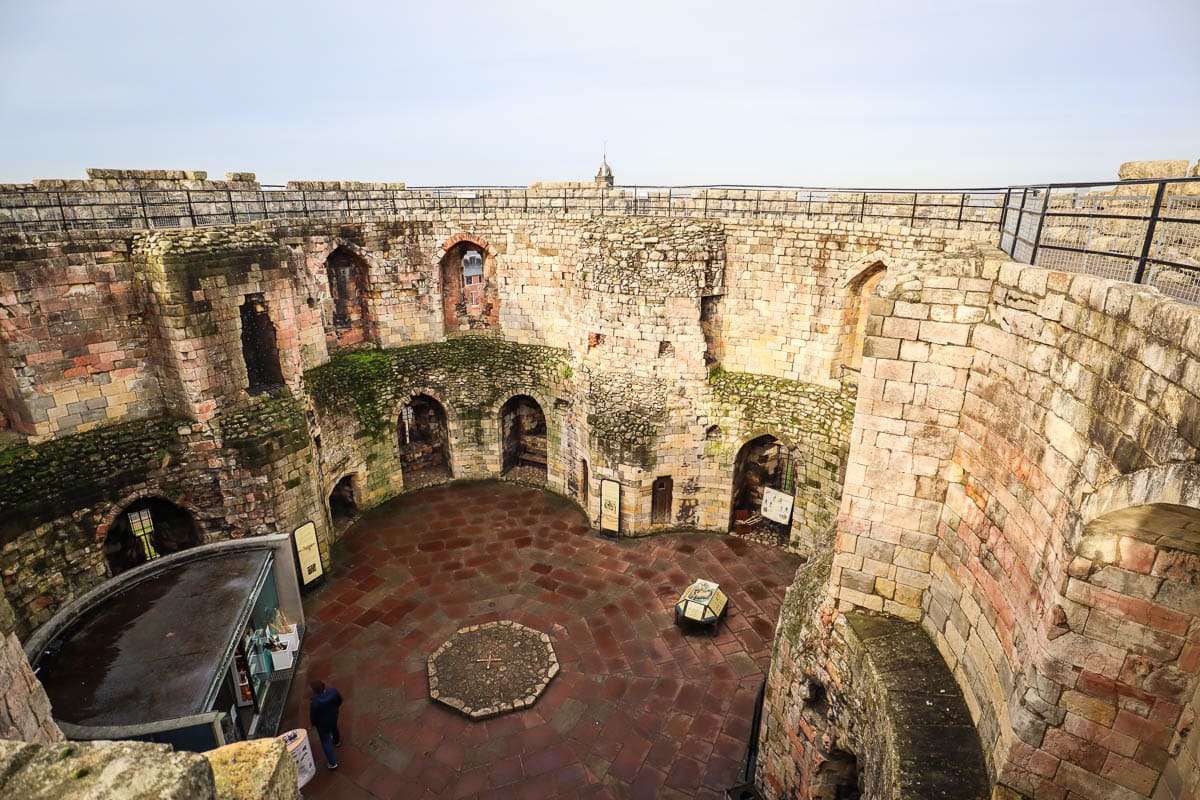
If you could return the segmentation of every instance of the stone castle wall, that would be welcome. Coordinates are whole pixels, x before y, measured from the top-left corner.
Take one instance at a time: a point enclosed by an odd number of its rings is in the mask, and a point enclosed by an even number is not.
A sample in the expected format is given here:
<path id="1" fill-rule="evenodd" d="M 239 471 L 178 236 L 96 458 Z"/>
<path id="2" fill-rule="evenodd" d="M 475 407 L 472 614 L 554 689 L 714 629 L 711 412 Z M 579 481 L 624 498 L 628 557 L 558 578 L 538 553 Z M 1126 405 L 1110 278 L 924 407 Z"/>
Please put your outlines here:
<path id="1" fill-rule="evenodd" d="M 1193 309 L 1129 284 L 1014 265 L 983 252 L 906 271 L 890 270 L 873 302 L 831 577 L 832 605 L 826 608 L 826 626 L 842 611 L 865 609 L 919 622 L 938 647 L 964 693 L 984 744 L 994 781 L 1036 797 L 1184 797 L 1195 782 L 1191 709 L 1197 680 L 1195 558 L 1187 532 L 1199 528 L 1196 471 L 1200 409 L 1200 318 Z M 771 714 L 788 719 L 799 677 L 829 672 L 819 659 L 804 655 L 802 669 L 772 673 Z M 770 740 L 763 764 L 804 763 L 819 746 L 819 737 Z"/>
<path id="2" fill-rule="evenodd" d="M 991 780 L 1035 796 L 1185 797 L 1197 774 L 1190 730 L 1197 673 L 1193 549 L 1154 530 L 1187 530 L 1197 498 L 1198 324 L 1195 311 L 1129 285 L 1014 265 L 984 244 L 992 235 L 828 221 L 689 220 L 476 209 L 464 207 L 361 220 L 265 220 L 242 226 L 126 234 L 23 235 L 0 238 L 0 393 L 10 431 L 0 432 L 0 573 L 15 629 L 24 634 L 107 574 L 100 544 L 114 517 L 136 497 L 162 496 L 193 513 L 206 540 L 290 529 L 315 520 L 324 557 L 335 537 L 327 495 L 349 474 L 356 504 L 366 508 L 406 490 L 396 430 L 401 408 L 415 394 L 431 395 L 446 410 L 452 478 L 497 477 L 501 471 L 501 406 L 515 394 L 533 397 L 547 417 L 547 486 L 578 501 L 597 522 L 601 479 L 622 483 L 621 532 L 633 536 L 673 527 L 728 528 L 735 461 L 743 445 L 761 434 L 775 435 L 796 455 L 799 471 L 790 546 L 815 558 L 789 597 L 770 679 L 761 765 L 772 796 L 815 785 L 833 746 L 855 749 L 867 768 L 889 763 L 892 751 L 864 752 L 888 692 L 886 682 L 861 681 L 846 613 L 884 614 L 920 626 L 946 661 L 982 740 Z M 239 308 L 253 296 L 274 324 L 282 386 L 249 396 Z M 461 301 L 446 273 L 462 245 L 485 252 L 485 309 L 464 330 L 447 312 Z M 358 314 L 339 323 L 327 265 L 335 251 L 355 264 Z M 673 478 L 673 501 L 665 522 L 651 517 L 652 486 L 661 475 Z M 194 176 L 112 176 L 109 180 L 183 185 Z M 828 701 L 800 712 L 809 678 L 824 686 Z M 311 186 L 306 191 L 393 191 L 387 187 Z M 1130 506 L 1151 508 L 1140 518 L 1120 516 Z"/>
<path id="3" fill-rule="evenodd" d="M 312 518 L 325 553 L 333 537 L 326 502 L 333 485 L 348 474 L 363 508 L 403 491 L 396 434 L 397 414 L 407 395 L 428 391 L 447 407 L 453 477 L 490 477 L 500 473 L 499 406 L 515 393 L 534 396 L 549 420 L 548 486 L 581 502 L 597 522 L 601 479 L 622 482 L 622 532 L 635 535 L 660 527 L 727 528 L 733 464 L 743 443 L 768 432 L 794 448 L 800 470 L 790 546 L 807 551 L 837 512 L 854 390 L 839 365 L 856 305 L 852 279 L 867 266 L 915 257 L 939 258 L 947 240 L 880 225 L 773 224 L 766 227 L 677 220 L 475 213 L 468 210 L 353 223 L 315 220 L 264 221 L 244 226 L 143 233 L 6 236 L 0 243 L 0 287 L 7 314 L 0 351 L 0 392 L 14 411 L 1 467 L 11 478 L 0 501 L 0 572 L 20 631 L 27 632 L 108 573 L 100 545 L 116 514 L 137 497 L 164 497 L 194 515 L 204 540 L 290 529 Z M 485 274 L 498 305 L 494 328 L 446 337 L 447 256 L 461 243 L 486 251 Z M 249 296 L 265 307 L 274 327 L 283 386 L 268 395 L 248 396 L 239 309 Z M 353 398 L 313 394 L 321 372 L 381 369 L 363 348 L 397 353 L 381 378 L 366 426 Z M 353 330 L 338 329 L 326 263 L 336 250 L 357 264 L 362 310 Z M 675 487 L 668 519 L 651 524 L 651 487 L 658 476 L 671 476 Z M 494 341 L 492 349 L 456 346 L 453 336 Z M 824 321 L 789 331 L 786 321 L 815 313 Z M 166 174 L 153 181 L 195 180 Z"/>

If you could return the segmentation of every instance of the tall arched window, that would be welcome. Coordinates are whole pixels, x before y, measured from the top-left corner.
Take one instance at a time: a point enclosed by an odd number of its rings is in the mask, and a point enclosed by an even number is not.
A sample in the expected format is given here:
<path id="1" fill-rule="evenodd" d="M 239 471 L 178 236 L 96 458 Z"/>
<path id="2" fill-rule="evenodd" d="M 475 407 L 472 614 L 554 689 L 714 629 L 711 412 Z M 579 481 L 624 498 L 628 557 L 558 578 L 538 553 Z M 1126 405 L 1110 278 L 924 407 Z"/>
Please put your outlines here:
<path id="1" fill-rule="evenodd" d="M 878 285 L 886 273 L 886 267 L 881 263 L 877 263 L 850 283 L 844 322 L 843 364 L 856 373 L 861 370 L 867 325 L 870 315 L 870 301 Z"/>
<path id="2" fill-rule="evenodd" d="M 468 304 L 477 305 L 483 303 L 483 257 L 477 250 L 469 250 L 464 253 L 462 264 L 462 277 L 464 297 Z"/>

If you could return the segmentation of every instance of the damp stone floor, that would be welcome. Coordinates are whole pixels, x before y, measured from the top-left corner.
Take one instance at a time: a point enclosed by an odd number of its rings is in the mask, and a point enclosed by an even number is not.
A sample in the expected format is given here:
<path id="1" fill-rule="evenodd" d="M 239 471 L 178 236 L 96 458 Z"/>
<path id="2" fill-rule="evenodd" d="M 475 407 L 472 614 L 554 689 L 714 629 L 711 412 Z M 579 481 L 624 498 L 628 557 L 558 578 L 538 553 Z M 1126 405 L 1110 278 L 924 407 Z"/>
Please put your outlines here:
<path id="1" fill-rule="evenodd" d="M 596 536 L 575 504 L 548 492 L 502 481 L 447 484 L 408 494 L 367 513 L 342 534 L 325 585 L 305 599 L 308 630 L 280 731 L 307 726 L 308 681 L 319 677 L 342 692 L 340 769 L 328 771 L 313 732 L 317 776 L 303 789 L 306 798 L 724 798 L 724 790 L 738 782 L 758 690 L 769 661 L 775 621 L 799 560 L 778 550 L 730 536 L 679 532 L 616 542 Z M 532 708 L 474 722 L 429 698 L 426 658 L 461 626 L 511 619 L 549 635 L 562 668 Z M 731 608 L 716 635 L 684 633 L 674 625 L 673 602 L 697 576 L 717 581 L 730 596 Z"/>

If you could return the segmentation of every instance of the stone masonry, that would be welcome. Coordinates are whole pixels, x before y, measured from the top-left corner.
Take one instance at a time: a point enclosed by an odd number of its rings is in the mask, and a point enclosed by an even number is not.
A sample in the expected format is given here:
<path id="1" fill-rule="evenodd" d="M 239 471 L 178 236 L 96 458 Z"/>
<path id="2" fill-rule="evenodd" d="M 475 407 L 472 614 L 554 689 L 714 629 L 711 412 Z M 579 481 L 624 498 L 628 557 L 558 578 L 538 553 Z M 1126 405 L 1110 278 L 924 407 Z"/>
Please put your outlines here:
<path id="1" fill-rule="evenodd" d="M 961 231 L 927 221 L 866 223 L 784 213 L 694 219 L 638 216 L 624 191 L 596 184 L 535 186 L 498 204 L 423 205 L 400 184 L 291 183 L 298 217 L 221 226 L 222 203 L 251 203 L 259 188 L 248 172 L 220 181 L 182 171 L 91 171 L 89 180 L 3 189 L 10 193 L 60 192 L 62 219 L 82 219 L 96 190 L 155 189 L 216 225 L 191 229 L 0 233 L 0 626 L 25 637 L 62 605 L 108 577 L 104 539 L 125 508 L 151 497 L 189 513 L 205 541 L 291 530 L 313 520 L 324 559 L 337 538 L 327 500 L 339 485 L 362 510 L 410 489 L 401 460 L 401 428 L 414 397 L 444 414 L 447 479 L 501 477 L 504 406 L 514 397 L 531 398 L 545 416 L 546 487 L 578 502 L 597 525 L 603 479 L 621 484 L 620 534 L 633 537 L 678 527 L 728 531 L 736 462 L 746 443 L 770 434 L 796 459 L 795 510 L 785 546 L 810 558 L 784 606 L 766 700 L 758 780 L 769 797 L 820 796 L 858 770 L 881 797 L 917 796 L 896 759 L 902 744 L 886 709 L 901 700 L 882 638 L 925 636 L 942 661 L 980 739 L 987 784 L 1003 797 L 1189 798 L 1200 781 L 1200 745 L 1192 734 L 1200 663 L 1200 466 L 1200 313 L 1149 288 L 1013 263 L 992 247 L 996 232 L 967 224 Z M 304 205 L 322 196 L 361 197 L 371 212 L 310 219 Z M 569 194 L 612 202 L 613 216 L 567 211 Z M 481 289 L 464 282 L 463 252 L 482 254 Z M 764 201 L 741 190 L 717 190 L 748 210 Z M 802 200 L 782 192 L 765 200 L 786 209 Z M 656 485 L 673 487 L 655 515 Z M 698 207 L 714 197 L 708 191 L 684 201 Z"/>

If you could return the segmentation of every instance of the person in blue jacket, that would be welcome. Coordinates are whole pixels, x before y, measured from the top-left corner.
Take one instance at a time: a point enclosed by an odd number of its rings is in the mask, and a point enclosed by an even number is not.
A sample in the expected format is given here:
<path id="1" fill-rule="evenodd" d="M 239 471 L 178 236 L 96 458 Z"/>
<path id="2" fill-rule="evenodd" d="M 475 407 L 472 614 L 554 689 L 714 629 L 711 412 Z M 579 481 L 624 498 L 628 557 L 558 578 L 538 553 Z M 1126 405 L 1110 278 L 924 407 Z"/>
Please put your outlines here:
<path id="1" fill-rule="evenodd" d="M 313 695 L 310 701 L 310 723 L 316 727 L 322 748 L 326 756 L 329 769 L 337 769 L 338 765 L 334 748 L 341 745 L 341 738 L 338 726 L 338 718 L 342 697 L 336 688 L 331 687 L 327 688 L 322 680 L 313 680 L 310 685 Z"/>

